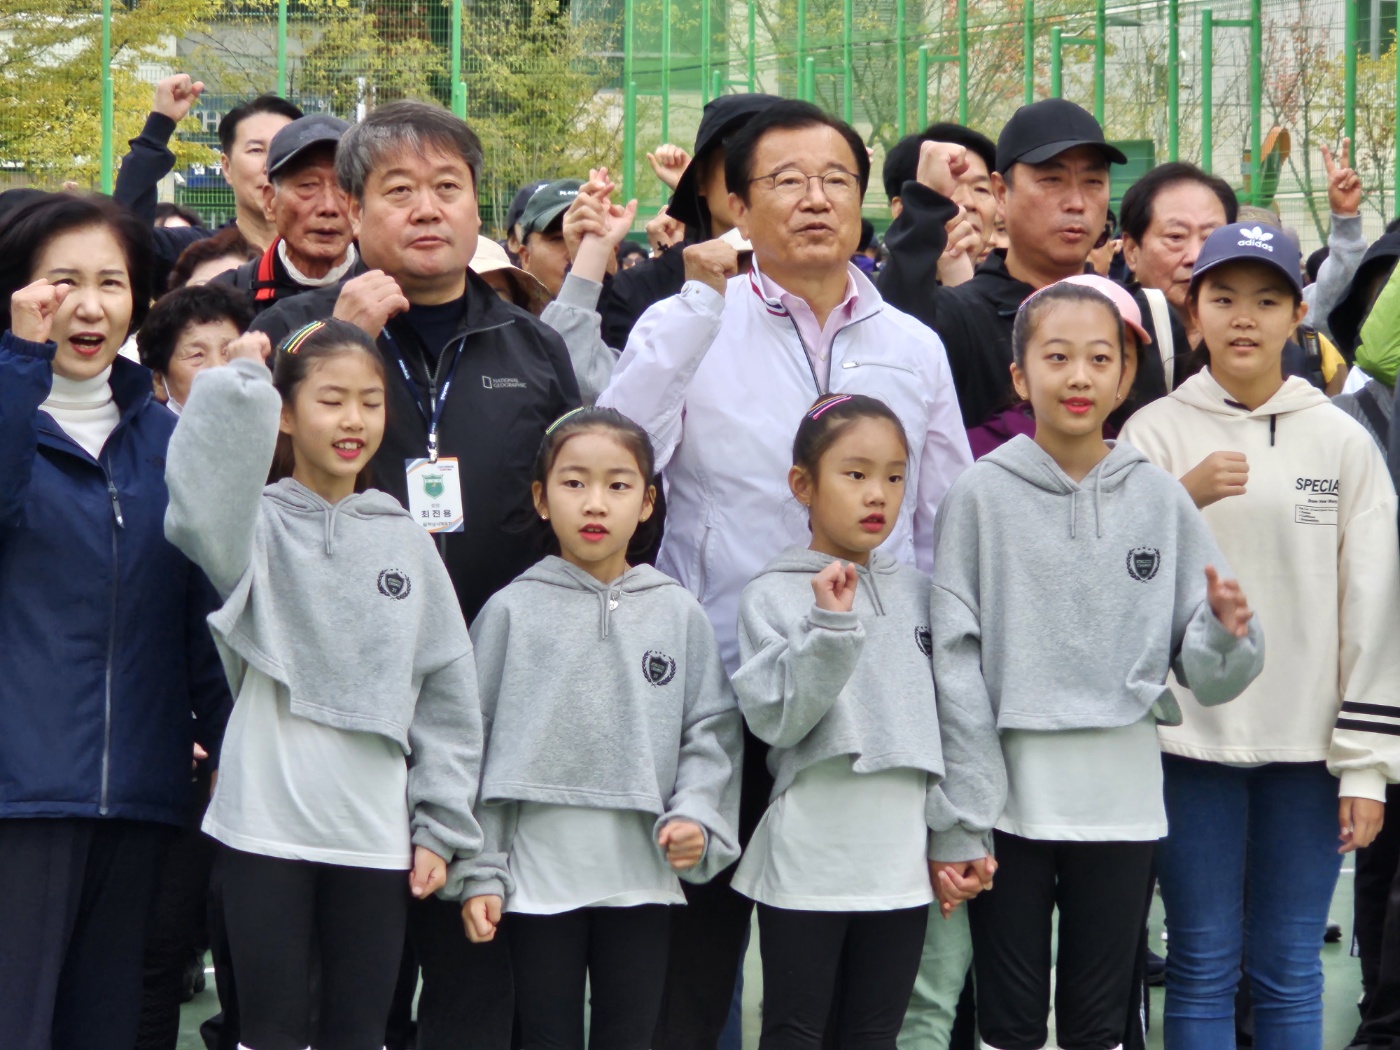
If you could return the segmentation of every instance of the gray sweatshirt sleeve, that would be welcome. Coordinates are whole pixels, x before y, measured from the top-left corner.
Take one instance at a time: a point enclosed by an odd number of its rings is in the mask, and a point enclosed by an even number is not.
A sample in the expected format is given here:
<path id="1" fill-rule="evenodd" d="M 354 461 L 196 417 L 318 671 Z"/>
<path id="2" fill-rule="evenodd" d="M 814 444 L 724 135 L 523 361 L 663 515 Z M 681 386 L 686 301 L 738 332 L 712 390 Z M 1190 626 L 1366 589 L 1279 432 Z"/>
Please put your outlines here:
<path id="1" fill-rule="evenodd" d="M 263 490 L 275 453 L 281 402 L 265 365 L 241 358 L 226 367 L 204 371 L 198 377 L 168 447 L 166 469 L 169 503 L 164 520 L 168 540 L 202 568 L 222 598 L 228 598 L 250 563 Z"/>
<path id="2" fill-rule="evenodd" d="M 515 831 L 519 807 L 517 802 L 483 803 L 478 790 L 475 795 L 474 813 L 482 834 L 481 850 L 476 856 L 453 864 L 449 871 L 448 881 L 438 896 L 465 901 L 474 896 L 495 895 L 505 898 L 514 888 L 508 869 L 508 858 Z M 482 740 L 482 771 L 491 746 L 491 732 L 497 706 L 509 631 L 509 613 L 502 602 L 489 600 L 472 625 L 471 636 L 475 652 L 476 688 L 474 692 L 479 705 Z"/>
<path id="3" fill-rule="evenodd" d="M 741 601 L 739 632 L 741 663 L 732 680 L 743 715 L 754 735 L 774 747 L 793 748 L 802 741 L 834 705 L 858 661 L 865 635 L 857 614 L 826 611 L 813 605 L 804 617 L 789 626 L 778 609 L 763 608 L 770 603 L 749 590 Z"/>
<path id="4" fill-rule="evenodd" d="M 700 825 L 706 834 L 706 850 L 699 864 L 677 875 L 690 883 L 706 883 L 740 856 L 738 837 L 739 792 L 743 750 L 741 717 L 723 668 L 713 630 L 700 608 L 696 605 L 688 629 L 686 666 L 687 674 L 684 720 L 675 787 L 663 816 L 657 821 L 656 832 L 670 820 L 688 820 Z"/>
<path id="5" fill-rule="evenodd" d="M 1172 641 L 1175 673 L 1179 679 L 1203 705 L 1216 705 L 1235 699 L 1258 676 L 1264 665 L 1264 641 L 1257 617 L 1250 622 L 1248 636 L 1239 640 L 1222 626 L 1209 605 L 1204 568 L 1212 564 L 1222 579 L 1231 579 L 1231 573 L 1206 523 L 1183 489 L 1177 485 L 1178 542 L 1176 593 Z"/>
<path id="6" fill-rule="evenodd" d="M 1308 321 L 1326 336 L 1332 337 L 1328 321 L 1331 311 L 1341 300 L 1358 268 L 1368 246 L 1362 227 L 1362 215 L 1340 216 L 1333 213 L 1331 217 L 1331 228 L 1328 239 L 1329 256 L 1319 268 L 1317 281 L 1304 290 L 1304 298 L 1309 307 Z"/>
<path id="7" fill-rule="evenodd" d="M 1004 810 L 1007 793 L 1007 778 L 994 711 L 982 671 L 981 625 L 978 616 L 961 597 L 936 582 L 931 592 L 930 613 L 934 645 L 933 662 L 945 774 L 943 781 L 929 792 L 925 811 L 932 832 L 929 859 L 941 861 L 972 861 L 992 854 L 991 829 Z M 940 544 L 938 565 L 959 556 L 958 552 L 945 552 Z"/>
<path id="8" fill-rule="evenodd" d="M 558 297 L 546 306 L 540 319 L 556 331 L 565 342 L 578 383 L 584 405 L 592 405 L 607 386 L 619 356 L 619 352 L 607 346 L 601 334 L 601 317 L 597 308 L 603 285 L 571 273 L 566 276 Z"/>
<path id="9" fill-rule="evenodd" d="M 427 848 L 449 862 L 478 855 L 482 847 L 482 832 L 473 814 L 480 767 L 482 732 L 474 662 L 469 649 L 457 659 L 423 678 L 408 736 L 412 751 L 409 764 L 408 791 L 413 844 Z"/>

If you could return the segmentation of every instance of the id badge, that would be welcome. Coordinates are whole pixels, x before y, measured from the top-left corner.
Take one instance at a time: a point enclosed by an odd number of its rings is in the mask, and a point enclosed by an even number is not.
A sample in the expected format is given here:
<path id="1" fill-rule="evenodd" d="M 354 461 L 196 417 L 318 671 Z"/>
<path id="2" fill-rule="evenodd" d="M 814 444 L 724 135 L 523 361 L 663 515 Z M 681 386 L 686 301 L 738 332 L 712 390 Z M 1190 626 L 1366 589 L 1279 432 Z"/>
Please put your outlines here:
<path id="1" fill-rule="evenodd" d="M 415 521 L 432 533 L 464 531 L 464 509 L 459 471 L 459 460 L 455 457 L 441 457 L 435 463 L 426 458 L 406 460 L 409 512 Z"/>

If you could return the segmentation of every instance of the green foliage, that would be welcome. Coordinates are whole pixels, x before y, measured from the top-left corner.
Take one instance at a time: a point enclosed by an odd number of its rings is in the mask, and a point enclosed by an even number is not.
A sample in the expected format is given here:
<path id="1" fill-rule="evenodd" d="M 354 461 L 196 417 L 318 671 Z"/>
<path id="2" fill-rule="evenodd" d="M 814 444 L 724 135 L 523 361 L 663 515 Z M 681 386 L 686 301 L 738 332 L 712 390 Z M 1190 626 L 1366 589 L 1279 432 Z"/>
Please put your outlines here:
<path id="1" fill-rule="evenodd" d="M 101 102 L 101 21 L 99 5 L 88 0 L 0 0 L 0 113 L 0 161 L 20 167 L 22 183 L 55 188 L 67 181 L 94 188 L 100 184 Z M 141 64 L 166 61 L 175 37 L 199 27 L 212 15 L 218 0 L 146 0 L 131 7 L 114 2 L 111 33 L 116 155 L 121 156 L 126 140 L 138 134 L 151 103 L 152 87 L 138 76 Z M 175 152 L 182 163 L 209 162 L 212 158 L 202 146 L 179 145 Z"/>
<path id="2" fill-rule="evenodd" d="M 486 159 L 481 196 L 484 210 L 501 215 L 520 184 L 536 178 L 587 177 L 588 167 L 606 166 L 616 174 L 621 165 L 622 101 L 619 93 L 604 90 L 615 82 L 615 72 L 605 55 L 611 34 L 596 22 L 573 20 L 561 0 L 524 0 L 492 7 L 491 13 L 471 11 L 464 34 L 467 118 L 482 140 Z"/>

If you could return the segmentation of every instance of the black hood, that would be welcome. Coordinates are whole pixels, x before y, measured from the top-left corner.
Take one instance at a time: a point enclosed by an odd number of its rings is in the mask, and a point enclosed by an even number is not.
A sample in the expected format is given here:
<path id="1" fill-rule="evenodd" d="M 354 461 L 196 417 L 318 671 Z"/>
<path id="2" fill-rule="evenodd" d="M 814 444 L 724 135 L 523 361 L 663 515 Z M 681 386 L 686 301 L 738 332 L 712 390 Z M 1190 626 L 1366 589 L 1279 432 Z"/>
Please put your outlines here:
<path id="1" fill-rule="evenodd" d="M 703 161 L 718 148 L 723 146 L 724 140 L 757 113 L 785 99 L 776 96 L 758 93 L 721 95 L 704 106 L 691 161 L 682 174 L 668 205 L 668 214 L 686 225 L 688 238 L 700 240 L 709 239 L 709 212 L 700 196 L 698 182 Z"/>
<path id="2" fill-rule="evenodd" d="M 1337 346 L 1349 359 L 1353 357 L 1359 342 L 1361 328 L 1370 309 L 1369 287 L 1376 276 L 1391 269 L 1400 255 L 1400 232 L 1384 234 L 1368 248 L 1344 295 L 1328 316 L 1328 323 L 1333 339 Z"/>

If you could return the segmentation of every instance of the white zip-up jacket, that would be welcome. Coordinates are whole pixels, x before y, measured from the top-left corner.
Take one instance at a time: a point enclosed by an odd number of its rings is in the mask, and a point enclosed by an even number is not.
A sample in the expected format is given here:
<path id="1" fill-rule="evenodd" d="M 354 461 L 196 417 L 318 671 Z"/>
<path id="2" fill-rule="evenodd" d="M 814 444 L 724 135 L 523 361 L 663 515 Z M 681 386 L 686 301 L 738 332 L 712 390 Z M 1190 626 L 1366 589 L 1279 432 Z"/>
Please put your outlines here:
<path id="1" fill-rule="evenodd" d="M 1267 403 L 1252 411 L 1234 401 L 1206 369 L 1186 381 L 1172 395 L 1144 407 L 1129 420 L 1121 436 L 1174 476 L 1182 476 L 1215 451 L 1244 452 L 1250 471 L 1244 494 L 1221 499 L 1201 512 L 1241 585 L 1270 644 L 1263 672 L 1232 704 L 1203 707 L 1184 689 L 1175 690 L 1184 713 L 1183 725 L 1158 727 L 1163 751 L 1199 760 L 1240 764 L 1325 761 L 1340 781 L 1340 795 L 1384 801 L 1386 782 L 1400 781 L 1400 549 L 1397 545 L 1396 495 L 1381 455 L 1367 431 L 1302 378 L 1289 378 Z"/>
<path id="2" fill-rule="evenodd" d="M 653 305 L 638 321 L 599 404 L 616 409 L 642 425 L 651 436 L 665 481 L 667 508 L 665 534 L 656 566 L 696 594 L 714 626 L 722 657 L 731 674 L 738 666 L 737 620 L 740 592 L 779 552 L 810 540 L 806 511 L 789 493 L 792 441 L 805 412 L 825 392 L 863 394 L 885 401 L 903 422 L 911 451 L 905 498 L 898 522 L 882 549 L 900 561 L 931 571 L 933 521 L 941 498 L 971 458 L 946 353 L 937 335 L 910 316 L 884 303 L 874 285 L 851 265 L 858 298 L 850 321 L 836 333 L 831 350 L 829 391 L 820 388 L 793 318 L 778 300 L 764 297 L 752 273 L 730 278 L 724 297 L 702 282 L 688 281 L 679 294 Z"/>

